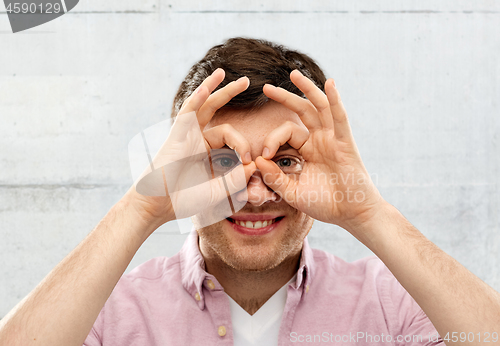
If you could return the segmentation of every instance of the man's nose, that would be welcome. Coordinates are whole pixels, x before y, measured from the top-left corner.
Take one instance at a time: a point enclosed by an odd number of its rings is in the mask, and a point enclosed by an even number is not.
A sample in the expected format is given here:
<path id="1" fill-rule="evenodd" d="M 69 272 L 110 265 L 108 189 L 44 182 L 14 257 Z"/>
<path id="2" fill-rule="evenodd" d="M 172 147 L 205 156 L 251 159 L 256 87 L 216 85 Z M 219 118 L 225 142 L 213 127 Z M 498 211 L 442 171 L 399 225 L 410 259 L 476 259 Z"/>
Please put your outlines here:
<path id="1" fill-rule="evenodd" d="M 259 206 L 269 201 L 277 201 L 279 196 L 271 189 L 265 184 L 262 175 L 258 169 L 251 177 L 249 181 L 247 186 L 248 202 L 255 206 Z M 241 193 L 237 195 L 238 200 L 243 197 Z"/>

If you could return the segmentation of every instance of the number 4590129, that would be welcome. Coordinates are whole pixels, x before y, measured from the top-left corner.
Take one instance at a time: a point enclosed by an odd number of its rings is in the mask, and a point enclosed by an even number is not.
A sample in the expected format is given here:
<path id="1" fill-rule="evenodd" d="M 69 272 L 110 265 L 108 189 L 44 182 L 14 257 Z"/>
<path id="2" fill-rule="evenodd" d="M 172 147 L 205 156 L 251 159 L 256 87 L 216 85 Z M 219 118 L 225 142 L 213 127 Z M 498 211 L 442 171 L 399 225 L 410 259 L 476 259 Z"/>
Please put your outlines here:
<path id="1" fill-rule="evenodd" d="M 21 13 L 25 14 L 29 13 L 34 14 L 36 13 L 41 14 L 46 14 L 59 13 L 63 10 L 61 5 L 58 3 L 47 3 L 43 4 L 29 3 L 8 3 L 6 10 L 9 13 L 14 13 L 16 14 Z"/>
<path id="2" fill-rule="evenodd" d="M 443 339 L 444 341 L 451 342 L 473 342 L 475 341 L 479 343 L 481 342 L 486 343 L 496 343 L 498 340 L 498 333 L 496 332 L 491 333 L 487 332 L 482 333 L 480 332 L 476 333 L 470 332 L 468 333 L 464 332 L 448 332 Z"/>

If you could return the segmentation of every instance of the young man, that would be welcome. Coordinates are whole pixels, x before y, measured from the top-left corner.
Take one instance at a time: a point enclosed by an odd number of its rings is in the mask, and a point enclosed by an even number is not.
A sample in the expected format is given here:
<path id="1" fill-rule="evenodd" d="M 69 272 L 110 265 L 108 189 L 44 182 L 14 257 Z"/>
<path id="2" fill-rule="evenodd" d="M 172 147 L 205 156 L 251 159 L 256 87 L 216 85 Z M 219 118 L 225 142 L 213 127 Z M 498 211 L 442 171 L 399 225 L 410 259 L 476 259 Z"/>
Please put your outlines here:
<path id="1" fill-rule="evenodd" d="M 500 327 L 500 296 L 496 292 L 428 240 L 393 207 L 382 198 L 366 172 L 352 136 L 346 113 L 333 80 L 327 79 L 314 61 L 305 55 L 265 41 L 235 38 L 212 48 L 203 59 L 192 67 L 177 93 L 171 114 L 179 116 L 163 149 L 166 156 L 190 147 L 190 137 L 183 134 L 183 115 L 194 114 L 208 149 L 231 148 L 241 157 L 240 173 L 244 176 L 243 186 L 231 172 L 210 182 L 208 190 L 198 186 L 197 193 L 148 197 L 131 188 L 81 244 L 66 257 L 0 324 L 0 345 L 218 345 L 362 344 L 377 345 L 436 345 L 444 343 L 436 334 L 436 329 L 449 345 L 474 345 L 486 340 L 497 341 Z M 194 229 L 181 251 L 173 257 L 150 260 L 119 280 L 136 251 L 152 232 L 162 224 L 178 217 L 181 210 L 193 216 Z M 310 249 L 306 238 L 314 219 L 340 225 L 379 256 L 348 263 L 322 251 Z M 242 209 L 212 224 L 202 217 L 204 211 L 218 205 L 225 198 L 244 204 Z M 225 171 L 236 166 L 238 160 L 226 155 L 211 157 L 211 169 Z M 175 182 L 180 175 L 163 170 L 163 179 Z M 156 168 L 162 167 L 160 154 L 153 160 Z"/>

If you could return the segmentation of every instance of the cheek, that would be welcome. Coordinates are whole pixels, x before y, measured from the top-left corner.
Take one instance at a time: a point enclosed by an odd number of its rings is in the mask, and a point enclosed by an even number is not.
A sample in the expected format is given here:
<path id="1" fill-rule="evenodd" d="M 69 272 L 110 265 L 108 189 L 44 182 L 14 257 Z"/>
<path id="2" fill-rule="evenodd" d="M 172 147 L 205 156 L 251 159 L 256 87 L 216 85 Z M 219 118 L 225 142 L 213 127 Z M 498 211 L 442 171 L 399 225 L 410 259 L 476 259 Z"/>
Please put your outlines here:
<path id="1" fill-rule="evenodd" d="M 201 222 L 199 218 L 195 216 L 191 217 L 192 222 L 194 227 L 198 232 L 198 233 L 204 237 L 209 238 L 219 238 L 222 230 L 222 221 L 217 222 L 210 225 L 206 226 L 206 223 L 202 222 Z"/>
<path id="2" fill-rule="evenodd" d="M 314 219 L 307 215 L 301 212 L 297 219 L 296 223 L 300 226 L 301 230 L 301 234 L 302 234 L 304 238 L 309 232 L 312 227 L 314 220 Z"/>

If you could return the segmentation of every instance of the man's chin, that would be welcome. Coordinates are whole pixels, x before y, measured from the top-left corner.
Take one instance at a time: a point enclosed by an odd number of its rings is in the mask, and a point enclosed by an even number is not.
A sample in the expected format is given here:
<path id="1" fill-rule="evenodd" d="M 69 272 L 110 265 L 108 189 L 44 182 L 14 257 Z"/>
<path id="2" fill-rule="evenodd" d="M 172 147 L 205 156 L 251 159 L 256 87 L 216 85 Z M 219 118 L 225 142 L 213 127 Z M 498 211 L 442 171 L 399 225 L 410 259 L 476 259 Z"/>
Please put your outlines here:
<path id="1" fill-rule="evenodd" d="M 222 256 L 221 257 L 224 262 L 235 270 L 249 272 L 264 272 L 276 268 L 283 261 L 284 257 L 282 253 L 274 252 L 276 253 L 267 253 L 263 255 L 259 255 L 258 253 L 252 254 L 248 254 L 236 253 L 237 249 L 232 255 L 227 253 Z"/>
<path id="2" fill-rule="evenodd" d="M 197 229 L 200 236 L 200 242 L 203 242 L 205 251 L 204 255 L 211 257 L 216 256 L 219 260 L 235 270 L 251 272 L 264 272 L 280 266 L 288 258 L 296 258 L 302 248 L 302 242 L 312 225 L 312 219 L 308 218 L 304 219 L 291 214 L 286 214 L 277 210 L 263 211 L 259 213 L 236 213 L 228 218 L 208 226 Z M 246 221 L 250 221 L 254 224 L 248 224 L 248 228 Z"/>

